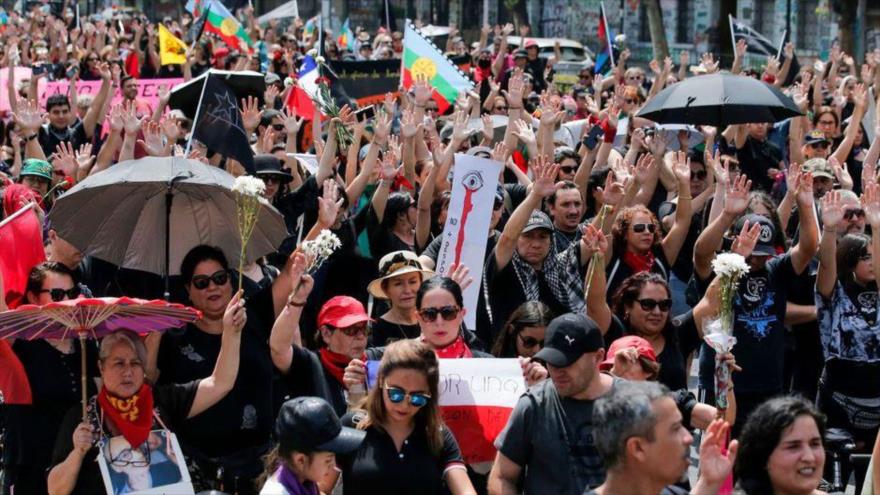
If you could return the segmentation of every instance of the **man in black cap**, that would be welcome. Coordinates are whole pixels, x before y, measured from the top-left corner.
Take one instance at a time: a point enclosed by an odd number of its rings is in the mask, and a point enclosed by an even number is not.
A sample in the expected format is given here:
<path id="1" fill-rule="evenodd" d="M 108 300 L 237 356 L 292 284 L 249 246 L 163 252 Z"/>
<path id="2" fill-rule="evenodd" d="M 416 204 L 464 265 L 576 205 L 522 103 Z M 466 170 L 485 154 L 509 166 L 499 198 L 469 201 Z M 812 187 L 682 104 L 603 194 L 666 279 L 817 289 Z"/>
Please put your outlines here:
<path id="1" fill-rule="evenodd" d="M 505 428 L 495 442 L 498 452 L 489 479 L 489 493 L 495 495 L 515 493 L 518 481 L 523 475 L 522 487 L 525 494 L 543 494 L 580 495 L 586 488 L 598 486 L 604 481 L 605 473 L 602 459 L 593 442 L 593 402 L 611 391 L 618 379 L 599 372 L 599 365 L 604 359 L 603 337 L 596 323 L 581 313 L 568 313 L 552 320 L 546 330 L 544 347 L 534 356 L 535 360 L 546 363 L 551 378 L 532 386 L 519 400 Z"/>
<path id="2" fill-rule="evenodd" d="M 317 487 L 321 493 L 332 492 L 333 486 L 320 486 L 319 482 L 330 478 L 335 466 L 334 455 L 351 452 L 359 448 L 367 432 L 343 426 L 334 410 L 326 400 L 316 397 L 299 397 L 285 402 L 280 409 L 274 428 L 275 439 L 278 443 L 278 465 L 270 465 L 267 480 L 260 493 L 272 495 L 278 494 L 313 493 Z"/>

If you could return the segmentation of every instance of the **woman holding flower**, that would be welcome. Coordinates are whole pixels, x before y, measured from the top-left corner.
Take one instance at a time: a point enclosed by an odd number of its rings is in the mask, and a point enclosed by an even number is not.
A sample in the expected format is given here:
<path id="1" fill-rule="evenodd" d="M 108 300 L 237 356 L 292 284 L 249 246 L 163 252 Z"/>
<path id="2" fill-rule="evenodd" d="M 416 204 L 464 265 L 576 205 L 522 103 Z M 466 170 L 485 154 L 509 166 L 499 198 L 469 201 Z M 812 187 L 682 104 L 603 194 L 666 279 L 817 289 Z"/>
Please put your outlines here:
<path id="1" fill-rule="evenodd" d="M 872 235 L 851 234 L 838 238 L 838 228 L 845 228 L 843 221 L 845 209 L 840 193 L 833 191 L 825 194 L 821 202 L 823 230 L 819 253 L 820 264 L 818 270 L 815 296 L 822 346 L 825 359 L 824 371 L 819 383 L 818 406 L 827 418 L 829 427 L 842 428 L 852 433 L 860 447 L 872 446 L 880 424 L 875 413 L 880 402 L 880 327 L 878 308 L 876 275 L 880 269 L 880 196 L 876 182 L 865 186 L 861 204 L 872 229 Z"/>

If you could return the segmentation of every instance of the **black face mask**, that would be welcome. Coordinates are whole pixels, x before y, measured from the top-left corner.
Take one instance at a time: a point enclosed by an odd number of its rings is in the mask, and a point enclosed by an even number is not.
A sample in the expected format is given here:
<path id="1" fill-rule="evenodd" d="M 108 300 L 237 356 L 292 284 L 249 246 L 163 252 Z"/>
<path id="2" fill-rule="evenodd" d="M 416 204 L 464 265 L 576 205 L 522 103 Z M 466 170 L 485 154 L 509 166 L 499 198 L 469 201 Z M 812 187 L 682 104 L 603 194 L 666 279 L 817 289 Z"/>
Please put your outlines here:
<path id="1" fill-rule="evenodd" d="M 478 66 L 483 69 L 489 68 L 491 64 L 491 61 L 487 59 L 479 59 L 478 62 Z"/>

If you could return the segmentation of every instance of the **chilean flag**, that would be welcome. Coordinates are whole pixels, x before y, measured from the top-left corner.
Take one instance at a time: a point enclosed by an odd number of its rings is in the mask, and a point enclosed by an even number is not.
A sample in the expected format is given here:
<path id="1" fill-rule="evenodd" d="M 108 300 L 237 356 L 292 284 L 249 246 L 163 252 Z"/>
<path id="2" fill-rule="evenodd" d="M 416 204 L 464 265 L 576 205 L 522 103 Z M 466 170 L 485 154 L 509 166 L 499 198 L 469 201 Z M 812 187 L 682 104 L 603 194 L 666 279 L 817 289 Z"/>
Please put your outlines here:
<path id="1" fill-rule="evenodd" d="M 286 104 L 295 114 L 308 120 L 313 119 L 315 108 L 312 98 L 317 94 L 318 65 L 312 56 L 306 56 L 297 75 L 297 84 L 289 94 Z"/>

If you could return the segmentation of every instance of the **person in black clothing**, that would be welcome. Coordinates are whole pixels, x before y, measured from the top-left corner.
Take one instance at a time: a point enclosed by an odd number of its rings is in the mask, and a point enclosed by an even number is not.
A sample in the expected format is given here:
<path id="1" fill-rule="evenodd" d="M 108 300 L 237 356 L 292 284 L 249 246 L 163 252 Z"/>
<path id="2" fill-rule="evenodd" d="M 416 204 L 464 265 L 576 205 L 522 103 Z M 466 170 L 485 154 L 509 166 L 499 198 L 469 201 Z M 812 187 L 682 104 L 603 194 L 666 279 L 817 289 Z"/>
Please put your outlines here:
<path id="1" fill-rule="evenodd" d="M 776 145 L 767 139 L 770 124 L 762 123 L 746 124 L 737 132 L 741 133 L 745 132 L 746 136 L 736 143 L 736 153 L 740 163 L 741 172 L 753 181 L 755 188 L 770 193 L 774 184 L 774 179 L 767 174 L 770 169 L 778 171 L 784 169 L 782 152 Z"/>
<path id="2" fill-rule="evenodd" d="M 527 56 L 527 71 L 532 74 L 534 81 L 533 91 L 540 94 L 543 90 L 547 88 L 547 83 L 545 77 L 545 71 L 547 67 L 547 60 L 539 56 L 539 48 L 535 40 L 527 40 L 524 46 Z"/>
<path id="3" fill-rule="evenodd" d="M 335 296 L 323 305 L 318 315 L 318 326 L 321 348 L 316 352 L 303 347 L 299 325 L 302 312 L 314 284 L 312 277 L 305 274 L 307 259 L 302 253 L 295 253 L 291 275 L 300 282 L 296 292 L 292 294 L 272 329 L 270 344 L 272 362 L 283 377 L 291 396 L 318 396 L 328 401 L 339 415 L 345 414 L 349 403 L 354 401 L 354 395 L 350 399 L 350 394 L 363 395 L 364 390 L 348 390 L 343 381 L 345 369 L 354 358 L 363 362 L 381 357 L 381 350 L 367 349 L 370 319 L 360 301 L 347 296 Z"/>
<path id="4" fill-rule="evenodd" d="M 554 316 L 547 306 L 539 301 L 529 301 L 524 303 L 512 313 L 503 330 L 498 336 L 492 348 L 492 353 L 495 357 L 502 358 L 524 357 L 531 358 L 543 347 L 546 328 Z"/>
<path id="5" fill-rule="evenodd" d="M 612 495 L 620 493 L 638 493 L 644 495 L 683 495 L 689 492 L 673 485 L 680 480 L 689 467 L 688 454 L 693 438 L 682 423 L 682 417 L 667 387 L 651 382 L 623 382 L 595 402 L 592 422 L 604 426 L 594 431 L 595 446 L 602 456 L 607 470 L 606 481 L 594 490 L 586 489 L 585 495 Z M 709 426 L 700 449 L 700 477 L 698 483 L 690 493 L 717 493 L 733 469 L 737 448 L 735 441 L 728 452 L 722 453 L 729 427 L 723 420 L 717 420 Z"/>
<path id="6" fill-rule="evenodd" d="M 424 279 L 434 275 L 433 271 L 425 270 L 416 255 L 410 251 L 397 251 L 385 255 L 379 262 L 379 277 L 369 284 L 368 290 L 374 298 L 388 300 L 388 310 L 373 323 L 370 341 L 370 347 L 380 347 L 396 340 L 418 337 L 420 333 L 415 304 L 417 292 Z"/>
<path id="7" fill-rule="evenodd" d="M 343 424 L 366 432 L 366 437 L 359 449 L 349 454 L 337 454 L 337 462 L 342 474 L 346 495 L 389 493 L 402 494 L 430 494 L 475 495 L 475 491 L 468 477 L 463 459 L 455 438 L 441 418 L 439 404 L 439 363 L 434 351 L 427 345 L 416 340 L 402 340 L 389 345 L 380 363 L 376 382 L 369 392 L 363 410 L 354 411 L 343 418 Z"/>
<path id="8" fill-rule="evenodd" d="M 554 228 L 553 242 L 555 252 L 560 252 L 566 249 L 583 234 L 580 223 L 584 213 L 584 202 L 576 184 L 569 180 L 564 180 L 562 186 L 547 199 L 548 212 L 553 220 Z M 576 161 L 573 169 L 571 163 L 573 158 L 567 156 L 555 162 L 560 163 L 560 169 L 569 168 L 572 174 L 578 165 Z"/>

